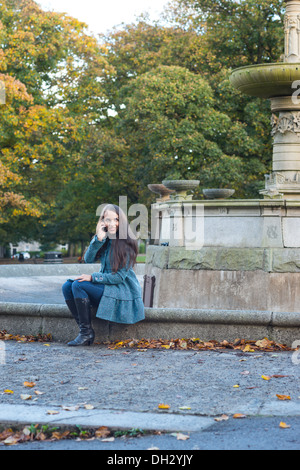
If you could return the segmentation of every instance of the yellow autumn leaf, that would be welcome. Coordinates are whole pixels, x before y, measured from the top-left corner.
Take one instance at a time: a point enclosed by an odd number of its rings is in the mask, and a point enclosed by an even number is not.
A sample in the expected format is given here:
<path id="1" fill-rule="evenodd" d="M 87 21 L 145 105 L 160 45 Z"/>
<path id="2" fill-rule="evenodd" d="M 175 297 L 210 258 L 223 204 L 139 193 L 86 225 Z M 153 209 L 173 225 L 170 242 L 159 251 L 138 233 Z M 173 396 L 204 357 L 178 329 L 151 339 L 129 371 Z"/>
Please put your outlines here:
<path id="1" fill-rule="evenodd" d="M 264 380 L 269 381 L 271 378 L 272 377 L 268 376 L 263 375 L 260 377 Z"/>
<path id="2" fill-rule="evenodd" d="M 35 386 L 36 384 L 33 382 L 28 382 L 26 381 L 22 384 L 26 387 L 31 388 Z"/>
<path id="3" fill-rule="evenodd" d="M 243 350 L 243 352 L 255 352 L 255 350 L 251 348 L 251 347 L 248 343 Z"/>
<path id="4" fill-rule="evenodd" d="M 264 340 L 260 340 L 255 343 L 255 345 L 261 348 L 271 347 L 270 346 L 271 342 L 266 338 L 262 339 Z"/>
<path id="5" fill-rule="evenodd" d="M 7 389 L 3 391 L 5 392 L 3 393 L 8 394 L 14 394 L 14 391 Z"/>
<path id="6" fill-rule="evenodd" d="M 171 407 L 169 406 L 171 405 L 163 404 L 162 403 L 158 405 L 158 408 L 161 409 L 168 409 Z"/>
<path id="7" fill-rule="evenodd" d="M 233 388 L 239 388 L 240 386 L 236 384 L 236 385 L 233 386 Z"/>
<path id="8" fill-rule="evenodd" d="M 170 347 L 170 345 L 163 345 L 160 347 L 167 349 L 171 348 Z"/>
<path id="9" fill-rule="evenodd" d="M 292 426 L 288 425 L 284 422 L 280 422 L 279 427 L 283 429 L 286 429 L 291 427 Z"/>
<path id="10" fill-rule="evenodd" d="M 246 415 L 239 413 L 237 413 L 233 415 L 233 418 L 236 419 L 241 419 L 246 418 Z"/>

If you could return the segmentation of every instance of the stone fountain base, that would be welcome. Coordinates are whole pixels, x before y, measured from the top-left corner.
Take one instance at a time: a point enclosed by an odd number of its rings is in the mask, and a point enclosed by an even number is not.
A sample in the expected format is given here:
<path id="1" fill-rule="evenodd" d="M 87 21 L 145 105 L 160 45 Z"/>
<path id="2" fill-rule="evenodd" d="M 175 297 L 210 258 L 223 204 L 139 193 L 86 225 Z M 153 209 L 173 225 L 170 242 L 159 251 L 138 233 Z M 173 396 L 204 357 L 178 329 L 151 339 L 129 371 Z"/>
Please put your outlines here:
<path id="1" fill-rule="evenodd" d="M 300 249 L 259 249 L 223 248 L 207 247 L 197 251 L 188 251 L 177 248 L 150 246 L 147 255 L 146 274 L 156 277 L 153 308 L 186 308 L 244 310 L 253 310 L 284 312 L 300 312 Z"/>
<path id="2" fill-rule="evenodd" d="M 154 205 L 158 215 L 160 238 L 156 241 L 157 245 L 148 246 L 146 264 L 146 275 L 156 277 L 153 303 L 153 307 L 168 308 L 193 308 L 241 310 L 271 310 L 275 312 L 300 312 L 300 205 L 299 201 L 269 199 L 271 200 L 254 200 L 192 201 L 196 213 L 196 206 L 202 206 L 202 233 L 197 242 L 202 238 L 202 246 L 192 247 L 189 241 L 187 218 L 182 216 L 189 213 L 185 209 L 186 202 Z M 170 227 L 181 233 L 181 237 L 169 238 L 169 246 L 161 246 L 161 243 L 167 243 L 167 234 Z M 189 206 L 191 213 L 193 209 Z"/>

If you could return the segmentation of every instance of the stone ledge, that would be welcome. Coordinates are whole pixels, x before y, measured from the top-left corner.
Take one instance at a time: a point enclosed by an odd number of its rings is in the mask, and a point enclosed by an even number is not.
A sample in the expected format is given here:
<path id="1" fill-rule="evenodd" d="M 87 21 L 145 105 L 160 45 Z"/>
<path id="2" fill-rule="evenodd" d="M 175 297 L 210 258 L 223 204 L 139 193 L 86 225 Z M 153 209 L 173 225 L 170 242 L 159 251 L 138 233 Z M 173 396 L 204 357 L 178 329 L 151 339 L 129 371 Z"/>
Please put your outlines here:
<path id="1" fill-rule="evenodd" d="M 134 325 L 123 325 L 101 320 L 94 318 L 93 323 L 96 334 L 96 342 L 113 341 L 132 338 L 139 339 L 143 338 L 164 339 L 196 337 L 206 341 L 214 339 L 218 341 L 226 340 L 232 341 L 236 338 L 242 338 L 256 340 L 266 337 L 273 340 L 290 345 L 296 340 L 300 338 L 300 313 L 242 310 L 238 311 L 230 310 L 194 309 L 170 308 L 146 308 L 146 320 Z M 52 304 L 24 304 L 9 302 L 0 302 L 0 320 L 1 328 L 11 334 L 25 335 L 30 334 L 52 334 L 54 340 L 66 342 L 73 338 L 78 332 L 77 326 L 71 316 L 66 305 Z"/>
<path id="2" fill-rule="evenodd" d="M 190 250 L 183 247 L 169 247 L 152 245 L 147 248 L 146 269 L 149 269 L 149 265 L 156 268 L 165 269 L 190 270 L 240 271 L 259 271 L 279 273 L 300 273 L 300 248 L 250 248 L 204 247 L 198 250 Z"/>

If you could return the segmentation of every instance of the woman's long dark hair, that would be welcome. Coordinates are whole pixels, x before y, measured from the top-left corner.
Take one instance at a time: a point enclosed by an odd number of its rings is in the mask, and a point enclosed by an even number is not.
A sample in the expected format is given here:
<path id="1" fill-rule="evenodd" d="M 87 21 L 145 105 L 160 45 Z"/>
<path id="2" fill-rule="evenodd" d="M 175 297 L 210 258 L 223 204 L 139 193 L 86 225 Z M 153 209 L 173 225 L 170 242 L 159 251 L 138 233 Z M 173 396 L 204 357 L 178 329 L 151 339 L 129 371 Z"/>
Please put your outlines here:
<path id="1" fill-rule="evenodd" d="M 138 252 L 138 246 L 136 238 L 129 226 L 128 221 L 124 213 L 120 207 L 112 204 L 107 204 L 101 212 L 100 220 L 104 222 L 105 214 L 108 210 L 117 213 L 119 220 L 119 226 L 115 237 L 111 237 L 112 250 L 110 254 L 111 258 L 110 260 L 113 272 L 116 273 L 120 269 L 125 267 L 128 269 L 134 266 Z M 106 247 L 106 242 L 98 252 L 96 258 L 100 257 L 101 253 Z M 108 233 L 108 239 L 110 238 Z"/>

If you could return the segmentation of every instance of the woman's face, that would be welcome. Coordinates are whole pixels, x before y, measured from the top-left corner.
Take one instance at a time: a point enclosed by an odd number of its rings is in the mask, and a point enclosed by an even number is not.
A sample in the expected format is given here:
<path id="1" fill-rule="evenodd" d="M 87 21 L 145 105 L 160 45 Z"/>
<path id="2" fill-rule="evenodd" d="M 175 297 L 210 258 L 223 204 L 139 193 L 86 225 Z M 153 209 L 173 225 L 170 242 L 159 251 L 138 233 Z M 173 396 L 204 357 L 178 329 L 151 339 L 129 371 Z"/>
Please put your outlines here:
<path id="1" fill-rule="evenodd" d="M 119 226 L 119 217 L 117 213 L 113 211 L 107 210 L 104 214 L 104 218 L 103 220 L 107 228 L 108 232 L 109 233 L 113 235 L 116 234 Z"/>

